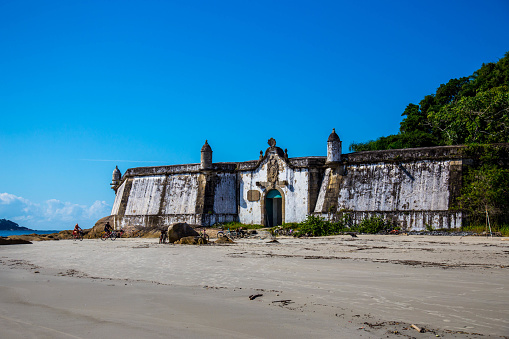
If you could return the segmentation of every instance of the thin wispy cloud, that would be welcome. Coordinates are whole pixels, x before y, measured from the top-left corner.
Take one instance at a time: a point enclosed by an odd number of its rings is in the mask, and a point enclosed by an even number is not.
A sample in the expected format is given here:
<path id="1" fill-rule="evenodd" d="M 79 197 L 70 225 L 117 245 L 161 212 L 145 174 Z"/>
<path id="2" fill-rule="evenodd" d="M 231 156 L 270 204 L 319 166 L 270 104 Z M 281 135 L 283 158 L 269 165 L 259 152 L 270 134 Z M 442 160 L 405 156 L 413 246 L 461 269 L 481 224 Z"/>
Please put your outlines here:
<path id="1" fill-rule="evenodd" d="M 101 159 L 77 159 L 80 161 L 86 161 L 105 162 L 124 162 L 143 163 L 166 163 L 163 161 L 151 161 L 133 160 L 119 160 Z"/>

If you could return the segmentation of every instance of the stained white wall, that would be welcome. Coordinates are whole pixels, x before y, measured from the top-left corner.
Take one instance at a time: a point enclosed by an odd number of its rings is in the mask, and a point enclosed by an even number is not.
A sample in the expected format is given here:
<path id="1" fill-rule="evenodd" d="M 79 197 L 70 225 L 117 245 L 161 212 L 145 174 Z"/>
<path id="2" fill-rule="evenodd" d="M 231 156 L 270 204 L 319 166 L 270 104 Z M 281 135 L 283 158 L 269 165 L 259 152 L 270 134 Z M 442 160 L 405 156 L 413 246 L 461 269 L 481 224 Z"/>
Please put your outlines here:
<path id="1" fill-rule="evenodd" d="M 235 173 L 221 173 L 216 176 L 218 181 L 215 188 L 214 205 L 214 213 L 221 214 L 236 214 L 237 212 L 236 185 L 237 187 L 236 177 L 237 177 Z"/>
<path id="2" fill-rule="evenodd" d="M 112 208 L 111 215 L 117 215 L 119 209 L 123 194 L 126 181 L 124 181 L 118 189 L 117 189 L 114 203 Z"/>
<path id="3" fill-rule="evenodd" d="M 324 175 L 321 185 L 319 193 L 315 207 L 315 211 L 316 213 L 320 213 L 323 209 L 323 205 L 324 205 L 327 188 L 332 170 L 333 169 L 327 168 Z"/>
<path id="4" fill-rule="evenodd" d="M 256 182 L 267 181 L 266 175 L 267 171 L 266 164 L 254 171 L 241 172 L 239 176 L 240 184 L 239 192 L 240 196 L 238 214 L 239 212 L 239 222 L 247 224 L 262 224 L 261 215 L 261 199 L 263 199 L 263 194 L 264 190 L 256 185 Z M 252 202 L 247 200 L 247 192 L 250 190 L 256 190 L 260 192 L 260 200 Z"/>
<path id="5" fill-rule="evenodd" d="M 279 181 L 287 181 L 289 185 L 280 187 L 285 196 L 285 218 L 284 222 L 298 222 L 302 221 L 306 218 L 308 205 L 308 169 L 293 169 L 287 166 L 286 162 L 282 159 L 277 157 L 279 169 Z M 266 190 L 256 185 L 256 182 L 267 182 L 267 165 L 268 159 L 265 159 L 257 169 L 250 171 L 240 172 L 239 178 L 240 184 L 240 190 L 239 218 L 240 222 L 248 224 L 261 224 L 261 201 L 266 193 Z M 247 201 L 247 192 L 250 190 L 258 190 L 260 193 L 260 200 L 253 202 Z"/>
<path id="6" fill-rule="evenodd" d="M 338 207 L 359 211 L 429 210 L 436 211 L 447 211 L 449 206 L 449 192 L 448 188 L 449 178 L 449 161 L 422 161 L 411 163 L 406 163 L 399 165 L 392 163 L 385 164 L 383 163 L 348 166 L 338 197 Z"/>
<path id="7" fill-rule="evenodd" d="M 163 214 L 194 214 L 196 209 L 196 202 L 198 191 L 198 174 L 177 174 L 173 175 L 169 175 L 167 183 L 164 203 Z"/>
<path id="8" fill-rule="evenodd" d="M 307 169 L 292 169 L 286 166 L 285 167 L 279 176 L 279 180 L 288 180 L 288 185 L 283 188 L 285 195 L 285 222 L 300 222 L 306 219 L 308 209 L 308 201 L 309 173 Z"/>
<path id="9" fill-rule="evenodd" d="M 154 215 L 159 213 L 161 198 L 165 176 L 161 175 L 152 176 L 137 177 L 133 179 L 132 186 L 126 208 L 125 215 Z"/>

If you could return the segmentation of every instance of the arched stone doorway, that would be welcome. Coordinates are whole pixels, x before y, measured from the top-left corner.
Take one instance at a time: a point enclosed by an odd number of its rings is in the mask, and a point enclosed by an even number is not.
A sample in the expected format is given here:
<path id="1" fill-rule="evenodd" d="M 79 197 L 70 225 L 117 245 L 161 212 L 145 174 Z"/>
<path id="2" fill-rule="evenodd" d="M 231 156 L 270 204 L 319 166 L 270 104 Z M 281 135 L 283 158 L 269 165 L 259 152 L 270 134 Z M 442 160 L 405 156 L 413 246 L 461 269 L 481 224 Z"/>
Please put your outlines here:
<path id="1" fill-rule="evenodd" d="M 283 206 L 284 200 L 281 192 L 277 189 L 273 189 L 268 191 L 265 199 L 265 227 L 273 227 L 278 225 L 282 225 L 283 221 Z"/>

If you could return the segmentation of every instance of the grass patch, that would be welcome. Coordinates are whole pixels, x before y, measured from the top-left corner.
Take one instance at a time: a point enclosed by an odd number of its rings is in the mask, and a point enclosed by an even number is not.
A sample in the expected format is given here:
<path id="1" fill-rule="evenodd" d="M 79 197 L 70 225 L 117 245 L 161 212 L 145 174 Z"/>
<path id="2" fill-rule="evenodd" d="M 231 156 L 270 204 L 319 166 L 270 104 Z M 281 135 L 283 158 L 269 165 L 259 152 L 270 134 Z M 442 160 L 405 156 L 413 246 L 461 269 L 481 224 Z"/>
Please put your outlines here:
<path id="1" fill-rule="evenodd" d="M 352 230 L 356 231 L 360 233 L 373 234 L 384 232 L 388 232 L 395 229 L 399 230 L 399 227 L 395 226 L 388 220 L 384 219 L 380 217 L 373 216 L 369 218 L 362 220 L 359 224 L 352 227 Z"/>
<path id="2" fill-rule="evenodd" d="M 460 229 L 463 231 L 476 233 L 481 234 L 487 231 L 489 234 L 489 228 L 486 227 L 486 225 L 467 225 L 469 226 L 464 226 Z M 505 237 L 509 236 L 509 225 L 492 225 L 491 228 L 492 233 L 500 233 L 500 235 Z"/>

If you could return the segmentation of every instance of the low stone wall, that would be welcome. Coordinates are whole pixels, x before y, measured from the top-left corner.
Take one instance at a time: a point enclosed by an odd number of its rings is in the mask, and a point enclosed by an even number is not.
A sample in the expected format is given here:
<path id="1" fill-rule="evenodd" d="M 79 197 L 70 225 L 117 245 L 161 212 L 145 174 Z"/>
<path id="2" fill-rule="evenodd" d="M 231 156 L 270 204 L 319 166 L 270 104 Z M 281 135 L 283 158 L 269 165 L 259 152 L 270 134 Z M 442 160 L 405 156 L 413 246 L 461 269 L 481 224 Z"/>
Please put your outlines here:
<path id="1" fill-rule="evenodd" d="M 428 226 L 437 229 L 453 229 L 462 227 L 463 217 L 463 213 L 459 211 L 397 211 L 387 212 L 365 211 L 354 211 L 352 212 L 346 212 L 351 216 L 353 224 L 358 224 L 363 220 L 373 217 L 379 217 L 391 221 L 392 224 L 399 227 L 403 230 L 412 231 L 426 230 Z M 334 216 L 330 214 L 320 213 L 315 213 L 312 215 L 322 217 L 327 220 L 334 220 Z"/>
<path id="2" fill-rule="evenodd" d="M 111 216 L 113 221 L 112 223 L 116 229 L 127 229 L 145 227 L 166 227 L 175 223 L 186 223 L 192 225 L 212 226 L 217 223 L 224 223 L 238 221 L 238 217 L 237 214 L 173 214 L 171 215 L 157 215 L 153 216 L 149 215 L 139 216 Z"/>

